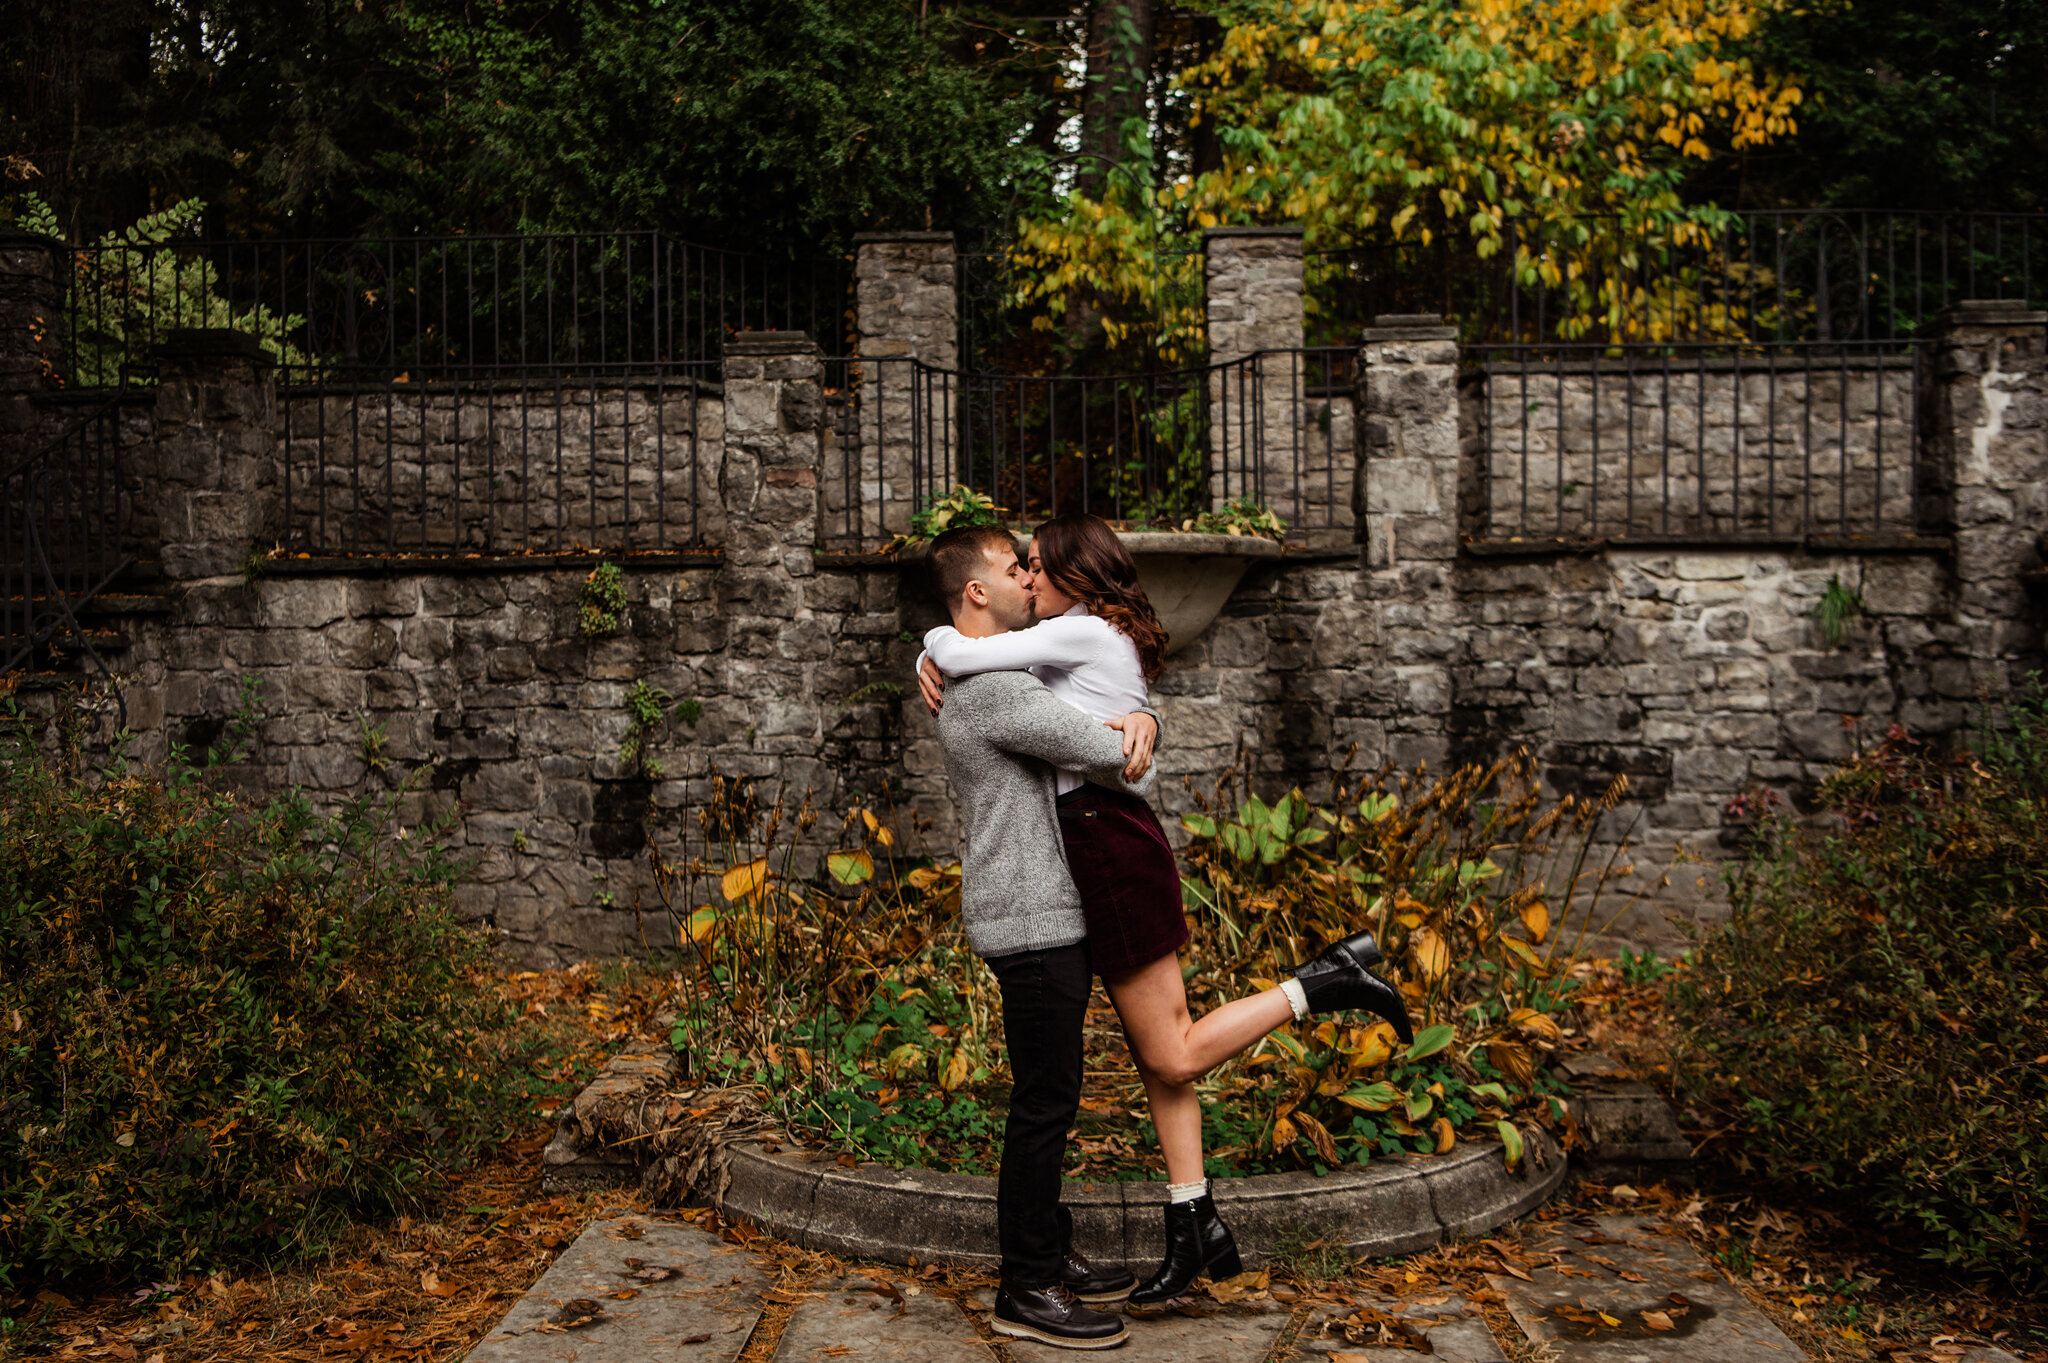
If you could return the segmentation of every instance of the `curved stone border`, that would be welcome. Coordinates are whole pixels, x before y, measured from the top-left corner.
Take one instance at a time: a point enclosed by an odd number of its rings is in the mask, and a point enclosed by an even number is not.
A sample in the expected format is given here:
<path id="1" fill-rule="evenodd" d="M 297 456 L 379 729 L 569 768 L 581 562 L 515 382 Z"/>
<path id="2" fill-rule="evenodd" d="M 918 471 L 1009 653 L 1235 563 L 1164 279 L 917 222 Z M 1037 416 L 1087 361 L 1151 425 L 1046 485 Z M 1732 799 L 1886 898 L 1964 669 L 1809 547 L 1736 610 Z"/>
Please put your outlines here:
<path id="1" fill-rule="evenodd" d="M 1215 1198 L 1249 1264 L 1258 1265 L 1290 1237 L 1336 1239 L 1354 1256 L 1392 1256 L 1418 1252 L 1453 1236 L 1484 1232 L 1543 1203 L 1566 1176 L 1565 1158 L 1546 1132 L 1526 1135 L 1526 1157 L 1517 1171 L 1506 1170 L 1500 1146 L 1490 1142 L 1461 1145 L 1449 1155 L 1388 1158 L 1321 1177 L 1300 1173 L 1215 1180 Z M 893 1262 L 992 1268 L 997 1264 L 993 1178 L 863 1164 L 849 1168 L 824 1155 L 769 1153 L 756 1143 L 731 1148 L 720 1209 L 802 1247 Z M 1069 1184 L 1063 1199 L 1074 1215 L 1076 1244 L 1093 1259 L 1147 1272 L 1163 1255 L 1163 1182 Z"/>

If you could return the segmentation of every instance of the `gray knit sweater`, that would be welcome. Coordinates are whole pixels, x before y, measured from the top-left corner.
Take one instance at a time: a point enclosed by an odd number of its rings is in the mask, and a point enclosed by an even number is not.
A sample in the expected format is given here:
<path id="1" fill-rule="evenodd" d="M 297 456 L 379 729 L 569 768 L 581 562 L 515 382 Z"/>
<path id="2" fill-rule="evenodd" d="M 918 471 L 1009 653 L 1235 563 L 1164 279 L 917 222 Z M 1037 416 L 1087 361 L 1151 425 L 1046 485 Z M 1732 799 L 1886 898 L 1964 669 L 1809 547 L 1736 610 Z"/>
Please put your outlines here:
<path id="1" fill-rule="evenodd" d="M 1070 945 L 1086 938 L 1080 901 L 1067 867 L 1055 807 L 1055 767 L 1076 771 L 1098 784 L 1144 796 L 1153 788 L 1152 770 L 1135 786 L 1123 781 L 1122 736 L 1054 697 L 1042 682 L 1024 671 L 998 671 L 949 680 L 936 724 L 964 827 L 962 913 L 970 947 L 983 958 Z"/>

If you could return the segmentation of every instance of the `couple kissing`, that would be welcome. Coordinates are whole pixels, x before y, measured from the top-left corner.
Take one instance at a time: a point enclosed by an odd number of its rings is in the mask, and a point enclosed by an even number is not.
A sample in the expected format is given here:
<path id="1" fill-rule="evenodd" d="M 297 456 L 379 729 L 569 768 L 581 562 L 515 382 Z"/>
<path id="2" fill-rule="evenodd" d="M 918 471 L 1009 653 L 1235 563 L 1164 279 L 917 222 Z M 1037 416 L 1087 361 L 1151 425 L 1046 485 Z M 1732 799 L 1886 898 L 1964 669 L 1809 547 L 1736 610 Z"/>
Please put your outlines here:
<path id="1" fill-rule="evenodd" d="M 930 569 L 953 623 L 928 632 L 917 680 L 934 714 L 964 832 L 961 911 L 967 940 L 998 980 L 1013 1087 L 998 1174 L 997 1227 L 1001 1287 L 991 1325 L 997 1333 L 1069 1348 L 1112 1348 L 1129 1338 L 1122 1316 L 1093 1308 L 1110 1303 L 1163 1304 L 1184 1293 L 1200 1274 L 1224 1278 L 1240 1271 L 1239 1254 L 1205 1181 L 1196 1079 L 1290 1020 L 1332 1011 L 1367 1010 L 1389 1020 L 1405 1042 L 1412 1032 L 1399 992 L 1372 971 L 1381 953 L 1363 930 L 1315 954 L 1275 987 L 1235 1000 L 1196 1019 L 1190 1016 L 1177 952 L 1188 941 L 1176 857 L 1149 803 L 1159 722 L 1147 690 L 1162 668 L 1168 638 L 1137 579 L 1135 561 L 1105 520 L 1081 513 L 1046 521 L 1021 557 L 1008 529 L 987 525 L 948 531 L 932 542 Z M 1165 1258 L 1147 1279 L 1091 1263 L 1072 1243 L 1072 1218 L 1060 1201 L 1061 1172 L 1082 1086 L 1084 1017 L 1096 975 L 1116 1010 L 1144 1087 L 1166 1167 Z"/>

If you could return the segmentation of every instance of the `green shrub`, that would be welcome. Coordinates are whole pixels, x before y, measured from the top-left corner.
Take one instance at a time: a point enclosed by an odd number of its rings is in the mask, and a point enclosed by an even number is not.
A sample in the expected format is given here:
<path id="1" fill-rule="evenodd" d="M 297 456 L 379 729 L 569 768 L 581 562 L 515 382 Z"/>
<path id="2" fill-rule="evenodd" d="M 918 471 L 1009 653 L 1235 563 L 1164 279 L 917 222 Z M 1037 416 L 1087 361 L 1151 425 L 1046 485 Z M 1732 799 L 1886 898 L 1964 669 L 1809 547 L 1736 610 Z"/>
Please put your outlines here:
<path id="1" fill-rule="evenodd" d="M 501 1132 L 521 1066 L 505 1052 L 506 1014 L 480 972 L 484 945 L 451 914 L 451 867 L 426 837 L 389 832 L 391 804 L 359 800 L 332 817 L 318 817 L 298 794 L 256 802 L 227 792 L 177 754 L 162 770 L 115 762 L 102 774 L 83 773 L 38 751 L 25 722 L 0 715 L 0 1151 L 0 1280 L 87 1270 L 163 1276 L 190 1265 L 242 1258 L 287 1258 L 313 1250 L 349 1216 L 418 1204 L 482 1137 Z"/>
<path id="2" fill-rule="evenodd" d="M 1691 1049 L 1694 1097 L 1718 1107 L 1742 1155 L 1768 1175 L 1843 1194 L 1880 1218 L 1918 1232 L 1928 1257 L 1968 1272 L 2036 1284 L 2048 1276 L 2048 1242 L 2038 1231 L 2048 1207 L 2048 1011 L 2048 713 L 2038 688 L 2013 703 L 2000 727 L 1985 729 L 1974 753 L 1946 761 L 1895 731 L 1880 746 L 1847 762 L 1822 785 L 1821 801 L 1840 821 L 1829 831 L 1802 830 L 1775 816 L 1762 820 L 1749 854 L 1728 872 L 1734 914 L 1675 993 Z"/>

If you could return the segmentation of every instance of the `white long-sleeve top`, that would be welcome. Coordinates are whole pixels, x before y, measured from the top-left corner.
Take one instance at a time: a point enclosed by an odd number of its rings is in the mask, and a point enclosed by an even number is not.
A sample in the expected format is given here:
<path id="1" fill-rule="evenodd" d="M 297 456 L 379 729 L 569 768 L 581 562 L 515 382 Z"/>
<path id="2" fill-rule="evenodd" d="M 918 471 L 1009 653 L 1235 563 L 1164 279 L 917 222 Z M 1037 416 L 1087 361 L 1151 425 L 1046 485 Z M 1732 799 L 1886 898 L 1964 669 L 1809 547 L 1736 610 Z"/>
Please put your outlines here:
<path id="1" fill-rule="evenodd" d="M 944 676 L 952 678 L 994 671 L 1028 671 L 1044 683 L 1054 696 L 1103 724 L 1147 705 L 1147 689 L 1137 649 L 1131 640 L 1108 622 L 1087 612 L 1085 605 L 1076 605 L 1063 615 L 1042 621 L 1030 628 L 984 638 L 968 638 L 949 625 L 932 628 L 924 638 L 925 653 Z M 1057 793 L 1064 794 L 1086 783 L 1080 773 L 1062 769 L 1057 774 Z"/>

